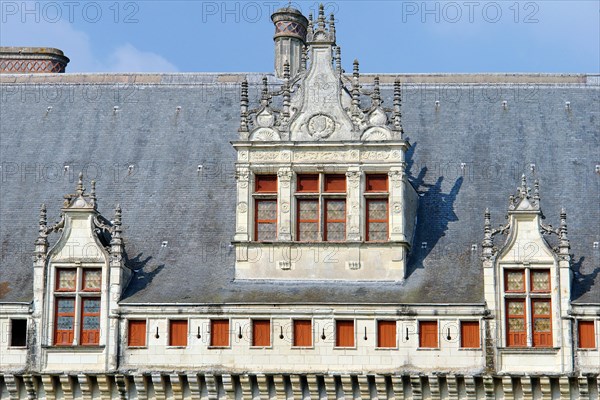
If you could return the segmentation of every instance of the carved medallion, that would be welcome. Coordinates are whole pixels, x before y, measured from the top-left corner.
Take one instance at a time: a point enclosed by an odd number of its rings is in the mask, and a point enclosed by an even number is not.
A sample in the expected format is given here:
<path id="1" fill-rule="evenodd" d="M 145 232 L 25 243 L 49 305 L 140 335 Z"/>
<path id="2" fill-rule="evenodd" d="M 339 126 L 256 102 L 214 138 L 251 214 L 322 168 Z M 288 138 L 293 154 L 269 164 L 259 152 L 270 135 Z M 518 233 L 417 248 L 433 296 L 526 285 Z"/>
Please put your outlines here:
<path id="1" fill-rule="evenodd" d="M 240 202 L 238 205 L 238 212 L 242 213 L 246 213 L 248 209 L 247 203 L 245 202 Z"/>
<path id="2" fill-rule="evenodd" d="M 286 202 L 283 202 L 281 205 L 282 212 L 284 213 L 288 213 L 290 210 L 290 204 Z"/>
<path id="3" fill-rule="evenodd" d="M 308 124 L 308 130 L 311 135 L 317 139 L 327 138 L 332 135 L 335 130 L 335 122 L 332 118 L 327 115 L 321 114 L 316 114 L 309 119 Z"/>

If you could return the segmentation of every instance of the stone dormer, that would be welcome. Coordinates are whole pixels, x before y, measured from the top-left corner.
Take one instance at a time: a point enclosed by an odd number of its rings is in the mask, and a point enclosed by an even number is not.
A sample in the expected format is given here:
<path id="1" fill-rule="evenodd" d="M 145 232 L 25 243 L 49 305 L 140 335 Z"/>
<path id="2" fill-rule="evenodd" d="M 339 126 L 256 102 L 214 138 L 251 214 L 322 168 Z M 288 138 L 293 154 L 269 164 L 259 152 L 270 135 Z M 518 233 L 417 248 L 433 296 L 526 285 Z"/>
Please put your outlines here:
<path id="1" fill-rule="evenodd" d="M 366 90 L 359 85 L 359 65 L 355 60 L 352 78 L 345 77 L 341 65 L 341 50 L 336 44 L 336 31 L 333 14 L 327 22 L 322 5 L 315 21 L 310 15 L 299 68 L 297 74 L 292 74 L 289 61 L 284 61 L 281 86 L 274 91 L 265 76 L 258 104 L 250 104 L 248 81 L 243 81 L 241 88 L 241 116 L 238 141 L 232 143 L 237 152 L 237 217 L 235 243 L 237 247 L 236 279 L 277 279 L 402 280 L 413 236 L 418 198 L 405 173 L 405 153 L 411 145 L 404 139 L 401 118 L 401 83 L 395 82 L 392 107 L 386 108 L 383 103 L 378 78 L 374 79 L 372 89 Z M 274 14 L 274 21 L 287 14 L 279 11 Z M 364 97 L 370 98 L 369 104 L 360 104 Z"/>
<path id="2" fill-rule="evenodd" d="M 83 184 L 81 174 L 74 194 L 65 195 L 59 222 L 53 225 L 47 225 L 46 208 L 43 204 L 40 211 L 39 231 L 34 258 L 34 321 L 39 337 L 35 353 L 38 369 L 64 369 L 69 363 L 64 360 L 71 354 L 85 353 L 87 368 L 102 370 L 116 368 L 116 359 L 117 327 L 115 318 L 121 293 L 129 280 L 130 272 L 124 265 L 123 250 L 123 240 L 121 236 L 121 209 L 117 205 L 113 221 L 109 221 L 98 212 L 94 180 L 91 184 L 91 191 L 87 194 Z M 50 248 L 48 236 L 54 232 L 60 235 Z M 77 368 L 82 368 L 78 361 L 72 364 Z"/>
<path id="3" fill-rule="evenodd" d="M 539 365 L 537 372 L 560 373 L 569 372 L 571 367 L 559 361 L 571 355 L 569 316 L 571 280 L 569 242 L 567 235 L 566 210 L 561 210 L 559 229 L 542 223 L 544 217 L 541 208 L 539 184 L 536 179 L 533 189 L 529 188 L 524 174 L 516 194 L 510 196 L 506 224 L 492 229 L 490 211 L 486 210 L 485 215 L 483 249 L 483 261 L 486 304 L 495 318 L 495 336 L 497 343 L 495 354 L 498 371 L 523 372 L 532 363 Z M 504 243 L 494 243 L 499 234 L 505 236 Z M 530 349 L 524 356 L 522 348 Z"/>

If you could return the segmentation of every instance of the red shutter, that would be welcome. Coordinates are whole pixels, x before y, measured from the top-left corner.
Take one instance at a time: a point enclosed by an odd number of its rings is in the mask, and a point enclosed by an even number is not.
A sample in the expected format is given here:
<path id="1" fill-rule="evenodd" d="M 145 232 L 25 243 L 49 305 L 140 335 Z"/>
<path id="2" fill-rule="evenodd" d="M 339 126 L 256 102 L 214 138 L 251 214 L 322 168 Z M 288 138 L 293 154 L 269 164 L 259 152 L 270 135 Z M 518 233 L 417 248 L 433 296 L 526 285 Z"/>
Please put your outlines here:
<path id="1" fill-rule="evenodd" d="M 378 331 L 377 332 L 377 347 L 384 348 L 394 348 L 397 346 L 396 341 L 396 321 L 378 321 L 377 324 Z"/>
<path id="2" fill-rule="evenodd" d="M 211 320 L 211 346 L 218 347 L 229 347 L 229 320 Z"/>
<path id="3" fill-rule="evenodd" d="M 437 321 L 419 321 L 419 347 L 424 348 L 438 348 L 438 325 Z"/>
<path id="4" fill-rule="evenodd" d="M 129 320 L 128 333 L 128 346 L 133 347 L 142 347 L 146 346 L 146 320 Z"/>
<path id="5" fill-rule="evenodd" d="M 277 175 L 256 175 L 255 180 L 255 192 L 262 193 L 277 193 Z"/>
<path id="6" fill-rule="evenodd" d="M 480 348 L 480 327 L 478 321 L 462 321 L 460 326 L 461 328 L 461 348 Z"/>
<path id="7" fill-rule="evenodd" d="M 252 346 L 269 347 L 271 344 L 271 329 L 269 320 L 252 320 Z"/>
<path id="8" fill-rule="evenodd" d="M 293 346 L 302 347 L 308 347 L 312 346 L 312 320 L 293 320 Z"/>
<path id="9" fill-rule="evenodd" d="M 342 193 L 346 192 L 346 176 L 341 174 L 339 175 L 325 175 L 325 192 L 336 193 Z"/>
<path id="10" fill-rule="evenodd" d="M 171 320 L 169 328 L 169 346 L 187 346 L 188 326 L 188 320 Z"/>
<path id="11" fill-rule="evenodd" d="M 319 193 L 319 174 L 302 174 L 297 176 L 297 192 Z"/>
<path id="12" fill-rule="evenodd" d="M 366 177 L 366 185 L 365 192 L 388 192 L 388 174 L 368 174 Z"/>
<path id="13" fill-rule="evenodd" d="M 354 347 L 355 343 L 354 338 L 354 320 L 337 320 L 336 323 L 336 347 Z"/>
<path id="14" fill-rule="evenodd" d="M 578 326 L 579 336 L 578 334 L 579 342 L 579 348 L 584 349 L 592 349 L 596 348 L 595 325 L 595 321 L 579 321 Z"/>

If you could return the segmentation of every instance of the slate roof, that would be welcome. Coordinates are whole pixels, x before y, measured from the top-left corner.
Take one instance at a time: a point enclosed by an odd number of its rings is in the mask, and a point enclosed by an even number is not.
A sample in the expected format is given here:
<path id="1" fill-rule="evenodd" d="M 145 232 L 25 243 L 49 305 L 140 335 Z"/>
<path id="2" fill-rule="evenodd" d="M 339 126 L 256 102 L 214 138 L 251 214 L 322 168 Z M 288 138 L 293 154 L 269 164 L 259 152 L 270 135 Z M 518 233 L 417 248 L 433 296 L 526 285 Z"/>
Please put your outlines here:
<path id="1" fill-rule="evenodd" d="M 600 176 L 594 169 L 600 162 L 600 78 L 581 75 L 399 75 L 404 82 L 403 123 L 406 134 L 413 146 L 409 155 L 410 180 L 420 194 L 417 231 L 409 265 L 408 278 L 404 283 L 304 283 L 234 282 L 234 254 L 230 245 L 234 232 L 235 181 L 233 176 L 235 152 L 229 142 L 236 140 L 239 121 L 239 81 L 249 75 L 252 94 L 257 101 L 259 74 L 62 74 L 58 76 L 2 76 L 0 87 L 0 303 L 32 300 L 32 257 L 40 203 L 47 203 L 49 222 L 57 220 L 64 194 L 73 192 L 78 171 L 83 170 L 87 181 L 96 178 L 100 212 L 110 220 L 115 203 L 122 206 L 128 266 L 136 271 L 122 301 L 126 303 L 409 303 L 483 303 L 483 283 L 480 258 L 484 207 L 491 208 L 493 225 L 504 224 L 509 195 L 515 192 L 521 173 L 532 175 L 530 164 L 535 163 L 535 176 L 541 180 L 542 207 L 548 224 L 558 225 L 560 208 L 566 207 L 574 264 L 573 298 L 579 303 L 600 303 L 600 250 L 592 247 L 600 238 Z M 383 75 L 381 92 L 390 106 L 392 75 Z"/>

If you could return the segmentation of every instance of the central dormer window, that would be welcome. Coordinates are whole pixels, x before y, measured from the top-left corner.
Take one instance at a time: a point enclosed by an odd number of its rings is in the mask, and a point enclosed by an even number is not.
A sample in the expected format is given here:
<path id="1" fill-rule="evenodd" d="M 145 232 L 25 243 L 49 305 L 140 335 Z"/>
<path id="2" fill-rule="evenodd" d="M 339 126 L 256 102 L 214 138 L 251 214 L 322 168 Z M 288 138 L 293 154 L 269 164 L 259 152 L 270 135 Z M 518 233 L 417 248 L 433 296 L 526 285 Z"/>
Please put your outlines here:
<path id="1" fill-rule="evenodd" d="M 297 222 L 296 240 L 304 242 L 321 241 L 344 241 L 346 237 L 346 176 L 342 174 L 298 174 L 296 182 Z"/>

